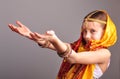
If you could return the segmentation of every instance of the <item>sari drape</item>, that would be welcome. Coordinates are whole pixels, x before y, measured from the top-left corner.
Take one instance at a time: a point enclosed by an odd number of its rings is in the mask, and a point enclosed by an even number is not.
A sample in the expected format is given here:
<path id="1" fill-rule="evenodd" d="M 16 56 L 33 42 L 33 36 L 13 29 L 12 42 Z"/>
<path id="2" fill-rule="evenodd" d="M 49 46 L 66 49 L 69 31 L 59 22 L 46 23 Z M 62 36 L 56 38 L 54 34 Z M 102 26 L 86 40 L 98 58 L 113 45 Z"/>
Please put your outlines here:
<path id="1" fill-rule="evenodd" d="M 92 40 L 94 41 L 90 41 L 92 42 L 88 45 L 87 49 L 82 43 L 82 39 L 83 41 L 82 36 L 82 32 L 80 37 L 76 42 L 72 43 L 71 44 L 72 49 L 76 51 L 78 53 L 83 52 L 81 51 L 85 51 L 92 50 L 90 51 L 97 49 L 95 48 L 99 48 L 103 47 L 107 48 L 115 44 L 116 40 L 117 40 L 117 36 L 116 27 L 115 25 L 109 16 L 106 11 L 102 10 L 99 10 L 105 12 L 107 16 L 107 21 L 106 25 L 105 32 L 101 40 L 97 41 Z M 72 64 L 68 63 L 64 58 L 60 68 L 57 78 L 58 79 L 93 79 L 93 74 L 95 67 L 95 65 L 93 64 L 89 64 L 85 65 L 81 64 Z"/>

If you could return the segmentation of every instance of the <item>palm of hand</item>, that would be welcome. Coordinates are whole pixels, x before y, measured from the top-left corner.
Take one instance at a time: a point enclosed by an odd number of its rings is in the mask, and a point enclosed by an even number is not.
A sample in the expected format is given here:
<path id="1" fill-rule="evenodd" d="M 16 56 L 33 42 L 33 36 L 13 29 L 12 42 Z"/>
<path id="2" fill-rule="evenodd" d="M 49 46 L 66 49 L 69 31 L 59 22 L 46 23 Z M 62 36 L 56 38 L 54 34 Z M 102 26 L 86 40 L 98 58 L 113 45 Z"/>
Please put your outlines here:
<path id="1" fill-rule="evenodd" d="M 36 32 L 31 34 L 30 32 L 30 34 L 33 40 L 39 44 L 39 45 L 43 46 L 45 44 L 47 44 L 45 43 L 49 41 L 50 44 L 54 38 L 54 36 L 56 36 L 54 32 L 55 31 L 48 31 L 44 34 L 40 34 Z"/>
<path id="2" fill-rule="evenodd" d="M 23 26 L 24 27 L 18 27 L 16 28 L 17 32 L 18 33 L 22 35 L 27 37 L 31 37 L 30 34 L 31 33 L 32 33 L 27 27 Z"/>
<path id="3" fill-rule="evenodd" d="M 30 33 L 32 33 L 27 27 L 18 21 L 16 22 L 18 26 L 12 25 L 14 24 L 10 24 L 7 26 L 9 26 L 11 30 L 23 36 L 27 37 L 31 39 L 31 37 Z"/>

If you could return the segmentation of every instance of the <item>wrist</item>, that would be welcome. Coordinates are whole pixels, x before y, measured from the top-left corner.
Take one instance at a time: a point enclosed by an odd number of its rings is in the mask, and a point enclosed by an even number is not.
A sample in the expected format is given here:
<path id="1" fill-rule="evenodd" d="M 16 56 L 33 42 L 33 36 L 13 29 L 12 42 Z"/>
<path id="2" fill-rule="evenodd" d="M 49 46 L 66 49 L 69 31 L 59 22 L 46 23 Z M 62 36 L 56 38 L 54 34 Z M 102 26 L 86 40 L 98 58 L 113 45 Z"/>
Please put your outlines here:
<path id="1" fill-rule="evenodd" d="M 71 54 L 72 53 L 72 49 L 70 45 L 68 44 L 66 44 L 66 50 L 63 52 L 59 52 L 58 50 L 57 54 L 61 57 L 64 58 L 68 58 Z"/>
<path id="2" fill-rule="evenodd" d="M 59 39 L 56 35 L 52 35 L 49 39 L 50 42 L 54 44 L 58 42 L 59 40 Z"/>

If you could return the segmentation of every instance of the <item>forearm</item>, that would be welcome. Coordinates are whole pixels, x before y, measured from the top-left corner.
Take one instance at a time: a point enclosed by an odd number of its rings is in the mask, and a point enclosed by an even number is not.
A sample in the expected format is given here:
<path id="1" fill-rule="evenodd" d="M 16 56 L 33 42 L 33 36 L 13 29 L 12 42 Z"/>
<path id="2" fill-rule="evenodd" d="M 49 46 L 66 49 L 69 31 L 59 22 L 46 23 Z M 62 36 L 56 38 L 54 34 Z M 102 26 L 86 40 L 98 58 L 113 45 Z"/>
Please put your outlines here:
<path id="1" fill-rule="evenodd" d="M 69 48 L 71 48 L 69 44 L 63 42 L 55 35 L 54 31 L 47 31 L 46 34 L 40 34 L 36 33 L 31 35 L 35 40 L 35 42 L 37 42 L 39 46 L 44 47 L 42 48 L 47 48 L 57 51 L 60 55 L 63 54 L 64 56 L 64 52 L 66 56 L 67 52 L 68 54 L 71 49 L 69 51 Z"/>
<path id="2" fill-rule="evenodd" d="M 60 53 L 64 52 L 67 48 L 66 43 L 62 42 L 58 37 L 55 37 L 52 42 L 53 46 L 56 51 Z M 52 48 L 52 45 L 51 46 Z"/>

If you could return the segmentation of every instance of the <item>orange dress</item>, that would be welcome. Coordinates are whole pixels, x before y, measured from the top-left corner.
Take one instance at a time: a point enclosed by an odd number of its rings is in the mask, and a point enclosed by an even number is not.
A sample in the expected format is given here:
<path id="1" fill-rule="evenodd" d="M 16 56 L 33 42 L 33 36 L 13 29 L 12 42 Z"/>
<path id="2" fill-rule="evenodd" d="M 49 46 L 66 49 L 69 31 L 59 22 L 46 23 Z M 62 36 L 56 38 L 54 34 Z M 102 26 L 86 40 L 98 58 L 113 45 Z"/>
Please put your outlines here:
<path id="1" fill-rule="evenodd" d="M 107 18 L 106 27 L 104 35 L 101 40 L 97 41 L 91 41 L 91 43 L 86 46 L 85 47 L 82 43 L 82 34 L 81 32 L 81 37 L 75 42 L 71 44 L 72 49 L 76 51 L 78 53 L 83 52 L 81 51 L 92 50 L 96 50 L 96 48 L 107 48 L 115 44 L 115 43 L 117 39 L 117 35 L 116 28 L 115 24 L 114 24 L 109 16 L 106 11 L 102 10 L 104 12 L 107 14 Z M 89 64 L 85 65 L 81 64 L 72 64 L 68 63 L 64 58 L 60 68 L 59 72 L 56 79 L 93 79 L 93 72 L 95 68 L 95 65 L 93 64 Z M 94 21 L 96 21 L 95 19 Z"/>

